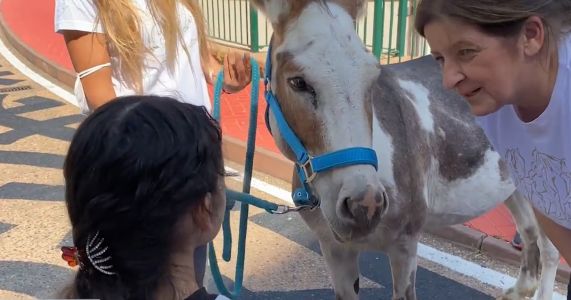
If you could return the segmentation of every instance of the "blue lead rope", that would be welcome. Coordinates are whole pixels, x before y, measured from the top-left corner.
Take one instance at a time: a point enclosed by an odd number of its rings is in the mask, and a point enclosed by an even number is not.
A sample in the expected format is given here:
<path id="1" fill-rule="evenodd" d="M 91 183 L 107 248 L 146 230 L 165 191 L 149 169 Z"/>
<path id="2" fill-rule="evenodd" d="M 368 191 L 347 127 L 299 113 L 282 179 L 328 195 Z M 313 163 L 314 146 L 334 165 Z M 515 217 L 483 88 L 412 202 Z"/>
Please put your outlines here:
<path id="1" fill-rule="evenodd" d="M 263 209 L 269 213 L 274 214 L 282 214 L 297 211 L 302 208 L 293 208 L 288 206 L 280 205 L 255 197 L 250 194 L 257 125 L 260 74 L 259 66 L 255 59 L 251 59 L 252 73 L 252 77 L 248 139 L 247 146 L 242 193 L 228 189 L 226 191 L 227 205 L 222 226 L 223 238 L 223 245 L 222 258 L 227 262 L 231 261 L 232 238 L 230 222 L 230 212 L 234 206 L 236 201 L 240 202 L 240 215 L 237 259 L 235 273 L 234 288 L 231 292 L 225 285 L 217 262 L 216 252 L 213 243 L 209 243 L 209 249 L 208 253 L 210 266 L 214 281 L 220 293 L 232 299 L 237 299 L 243 286 L 243 280 L 245 256 L 245 250 L 247 230 L 247 224 L 249 212 L 249 204 Z M 220 108 L 220 104 L 224 79 L 221 71 L 217 77 L 214 92 L 213 117 L 220 122 L 221 117 Z M 296 204 L 307 197 L 301 194 L 295 193 L 293 197 Z"/>
<path id="2" fill-rule="evenodd" d="M 223 232 L 223 259 L 228 262 L 231 258 L 232 241 L 230 221 L 230 211 L 233 207 L 236 201 L 241 201 L 240 212 L 238 247 L 237 260 L 235 273 L 234 290 L 230 291 L 225 285 L 217 262 L 216 252 L 213 243 L 209 243 L 209 261 L 214 281 L 220 293 L 232 299 L 236 299 L 240 294 L 243 284 L 246 236 L 247 232 L 247 224 L 249 212 L 249 207 L 248 203 L 251 203 L 273 213 L 279 211 L 279 206 L 277 205 L 249 195 L 252 175 L 254 152 L 257 123 L 260 71 L 257 61 L 251 58 L 252 76 L 249 129 L 243 182 L 242 193 L 230 190 L 226 190 L 227 206 L 222 226 Z M 223 81 L 223 72 L 220 72 L 217 77 L 214 93 L 213 117 L 220 122 L 220 101 L 222 93 Z"/>

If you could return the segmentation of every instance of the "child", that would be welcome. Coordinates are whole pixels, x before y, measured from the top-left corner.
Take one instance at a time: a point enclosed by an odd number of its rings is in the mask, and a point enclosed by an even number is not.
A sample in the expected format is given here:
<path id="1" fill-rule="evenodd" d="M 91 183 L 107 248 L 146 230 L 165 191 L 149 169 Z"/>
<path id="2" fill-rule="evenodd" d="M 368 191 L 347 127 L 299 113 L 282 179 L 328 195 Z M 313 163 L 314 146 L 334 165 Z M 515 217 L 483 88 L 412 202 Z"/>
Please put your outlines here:
<path id="1" fill-rule="evenodd" d="M 142 95 L 150 94 L 176 97 L 180 101 L 210 108 L 210 104 L 207 83 L 214 83 L 214 76 L 221 67 L 211 54 L 209 49 L 206 24 L 199 2 L 195 0 L 55 0 L 55 30 L 63 36 L 71 60 L 79 78 L 76 82 L 75 94 L 82 112 L 86 113 L 117 97 L 137 94 Z M 238 92 L 247 86 L 251 80 L 250 61 L 242 51 L 231 51 L 224 58 L 224 92 Z"/>
<path id="2" fill-rule="evenodd" d="M 182 103 L 174 99 L 155 96 L 128 96 L 119 98 L 100 107 L 80 125 L 71 143 L 64 167 L 64 175 L 66 182 L 66 204 L 72 227 L 75 247 L 63 247 L 63 257 L 71 265 L 78 265 L 79 269 L 73 283 L 63 291 L 61 297 L 69 298 L 130 299 L 227 299 L 226 297 L 208 294 L 198 283 L 195 275 L 193 255 L 196 248 L 211 241 L 219 231 L 225 208 L 225 192 L 223 159 L 221 148 L 221 134 L 218 126 L 203 106 Z"/>

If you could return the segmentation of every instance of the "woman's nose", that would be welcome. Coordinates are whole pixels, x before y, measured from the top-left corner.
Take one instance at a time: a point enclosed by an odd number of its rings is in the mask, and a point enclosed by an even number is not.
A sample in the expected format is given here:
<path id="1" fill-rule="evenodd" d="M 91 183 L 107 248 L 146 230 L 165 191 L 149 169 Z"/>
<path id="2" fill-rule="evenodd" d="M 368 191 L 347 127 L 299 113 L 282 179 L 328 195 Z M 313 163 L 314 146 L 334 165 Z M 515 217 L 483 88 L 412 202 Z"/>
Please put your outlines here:
<path id="1" fill-rule="evenodd" d="M 454 64 L 445 63 L 443 67 L 443 84 L 446 89 L 454 89 L 458 84 L 459 83 L 467 77 L 461 72 L 461 71 L 459 67 L 458 67 Z"/>

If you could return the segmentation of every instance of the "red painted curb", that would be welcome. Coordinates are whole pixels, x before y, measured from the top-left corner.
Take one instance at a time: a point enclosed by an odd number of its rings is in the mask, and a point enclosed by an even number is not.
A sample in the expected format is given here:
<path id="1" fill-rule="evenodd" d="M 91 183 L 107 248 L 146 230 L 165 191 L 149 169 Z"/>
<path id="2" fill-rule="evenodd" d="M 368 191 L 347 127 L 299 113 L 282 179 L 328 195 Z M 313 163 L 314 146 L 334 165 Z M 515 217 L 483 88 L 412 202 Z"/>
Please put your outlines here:
<path id="1" fill-rule="evenodd" d="M 36 70 L 48 75 L 63 86 L 71 90 L 75 81 L 75 77 L 74 73 L 58 65 L 51 62 L 45 57 L 21 41 L 7 26 L 2 13 L 0 13 L 0 33 L 7 44 L 15 50 L 15 52 L 26 59 L 28 64 Z"/>

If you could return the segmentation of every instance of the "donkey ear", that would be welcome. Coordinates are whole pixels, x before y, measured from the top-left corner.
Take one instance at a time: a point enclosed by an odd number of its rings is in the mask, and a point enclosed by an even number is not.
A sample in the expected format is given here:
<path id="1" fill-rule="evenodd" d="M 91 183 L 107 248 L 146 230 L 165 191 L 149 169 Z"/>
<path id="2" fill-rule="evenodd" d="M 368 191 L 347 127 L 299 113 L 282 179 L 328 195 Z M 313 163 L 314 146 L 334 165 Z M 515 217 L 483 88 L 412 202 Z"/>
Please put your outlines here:
<path id="1" fill-rule="evenodd" d="M 355 14 L 354 18 L 356 19 L 359 18 L 365 13 L 367 5 L 368 0 L 355 0 Z"/>
<path id="2" fill-rule="evenodd" d="M 337 0 L 337 3 L 344 7 L 354 19 L 358 19 L 364 14 L 367 4 L 367 0 Z"/>
<path id="3" fill-rule="evenodd" d="M 271 23 L 275 25 L 279 23 L 280 19 L 289 14 L 291 10 L 291 0 L 251 0 L 251 3 L 267 17 Z M 300 1 L 298 0 L 292 0 L 295 1 Z"/>

